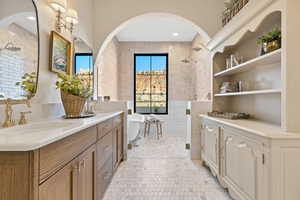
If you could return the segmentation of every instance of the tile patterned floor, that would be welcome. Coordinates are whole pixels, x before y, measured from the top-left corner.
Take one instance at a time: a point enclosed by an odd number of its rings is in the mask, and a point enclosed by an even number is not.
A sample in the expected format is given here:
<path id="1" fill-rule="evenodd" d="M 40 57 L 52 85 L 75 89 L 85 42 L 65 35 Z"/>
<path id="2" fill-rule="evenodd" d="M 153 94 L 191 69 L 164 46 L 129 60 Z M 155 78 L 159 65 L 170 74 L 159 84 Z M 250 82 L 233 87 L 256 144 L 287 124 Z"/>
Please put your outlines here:
<path id="1" fill-rule="evenodd" d="M 138 141 L 138 147 L 128 151 L 128 160 L 122 163 L 115 175 L 105 195 L 104 200 L 231 200 L 227 193 L 221 188 L 215 179 L 211 175 L 208 170 L 200 165 L 199 161 L 191 161 L 188 157 L 188 153 L 184 148 L 185 144 L 181 138 L 163 136 L 165 137 L 158 141 L 152 137 Z"/>

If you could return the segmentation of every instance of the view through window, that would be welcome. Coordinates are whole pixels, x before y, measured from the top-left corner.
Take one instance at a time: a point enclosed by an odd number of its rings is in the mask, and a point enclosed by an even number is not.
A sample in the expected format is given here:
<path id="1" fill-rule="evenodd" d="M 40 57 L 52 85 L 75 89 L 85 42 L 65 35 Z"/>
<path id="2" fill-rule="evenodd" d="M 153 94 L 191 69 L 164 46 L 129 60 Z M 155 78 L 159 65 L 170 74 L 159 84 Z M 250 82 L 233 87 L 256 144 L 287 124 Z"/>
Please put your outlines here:
<path id="1" fill-rule="evenodd" d="M 76 75 L 83 80 L 85 85 L 91 89 L 92 92 L 93 90 L 93 81 L 94 83 L 93 74 L 93 57 L 92 53 L 76 53 L 75 56 L 75 70 L 74 70 Z"/>
<path id="2" fill-rule="evenodd" d="M 135 66 L 134 67 L 134 78 L 135 82 L 134 93 L 134 112 L 142 114 L 168 114 L 168 54 L 135 54 L 134 59 Z"/>

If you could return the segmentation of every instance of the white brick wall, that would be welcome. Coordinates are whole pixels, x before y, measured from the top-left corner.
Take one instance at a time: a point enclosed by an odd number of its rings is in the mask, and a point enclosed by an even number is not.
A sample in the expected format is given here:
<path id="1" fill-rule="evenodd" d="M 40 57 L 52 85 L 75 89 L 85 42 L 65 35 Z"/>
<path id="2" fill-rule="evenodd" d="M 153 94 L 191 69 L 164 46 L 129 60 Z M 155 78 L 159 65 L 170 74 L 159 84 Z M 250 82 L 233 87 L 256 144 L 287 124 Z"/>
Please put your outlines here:
<path id="1" fill-rule="evenodd" d="M 4 48 L 8 42 L 12 42 L 16 47 L 21 48 L 21 51 L 14 52 L 4 49 L 0 51 L 0 94 L 4 95 L 8 98 L 19 98 L 26 93 L 21 87 L 16 85 L 16 82 L 22 81 L 22 76 L 26 73 L 37 72 L 37 39 L 35 35 L 16 24 L 12 24 L 5 28 L 0 30 L 0 48 Z"/>
<path id="2" fill-rule="evenodd" d="M 24 60 L 21 56 L 14 52 L 6 51 L 8 50 L 2 50 L 0 54 L 0 93 L 4 94 L 8 98 L 15 98 L 24 95 L 24 91 L 18 85 L 17 87 L 16 82 L 22 81 L 21 77 L 23 76 L 24 72 Z"/>

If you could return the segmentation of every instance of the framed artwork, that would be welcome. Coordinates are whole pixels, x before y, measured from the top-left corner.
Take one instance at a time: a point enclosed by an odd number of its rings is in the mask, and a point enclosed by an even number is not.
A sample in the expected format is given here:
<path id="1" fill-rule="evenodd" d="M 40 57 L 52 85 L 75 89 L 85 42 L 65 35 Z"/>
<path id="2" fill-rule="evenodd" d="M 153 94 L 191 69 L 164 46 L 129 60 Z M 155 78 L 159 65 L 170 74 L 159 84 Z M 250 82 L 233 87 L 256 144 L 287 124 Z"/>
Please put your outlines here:
<path id="1" fill-rule="evenodd" d="M 70 70 L 71 64 L 71 59 L 72 43 L 66 39 L 61 35 L 54 31 L 51 32 L 50 41 L 50 71 L 59 73 L 63 73 L 70 74 L 71 68 Z"/>

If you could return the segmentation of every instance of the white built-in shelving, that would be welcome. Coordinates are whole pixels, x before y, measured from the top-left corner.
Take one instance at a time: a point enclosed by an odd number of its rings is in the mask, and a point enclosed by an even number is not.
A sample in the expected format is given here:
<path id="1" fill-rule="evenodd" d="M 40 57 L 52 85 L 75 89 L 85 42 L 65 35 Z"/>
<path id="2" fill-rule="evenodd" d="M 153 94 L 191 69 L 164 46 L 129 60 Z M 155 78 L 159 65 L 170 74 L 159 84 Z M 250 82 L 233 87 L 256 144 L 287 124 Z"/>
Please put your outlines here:
<path id="1" fill-rule="evenodd" d="M 247 91 L 239 92 L 225 93 L 221 93 L 213 95 L 216 97 L 227 96 L 233 96 L 250 95 L 267 94 L 277 94 L 275 93 L 279 94 L 281 93 L 281 89 L 269 89 L 265 90 L 261 90 Z"/>
<path id="2" fill-rule="evenodd" d="M 264 67 L 272 64 L 279 63 L 281 60 L 281 54 L 282 50 L 280 49 L 262 56 L 255 58 L 243 63 L 231 68 L 225 70 L 214 74 L 214 77 L 222 77 L 231 75 L 239 73 L 248 71 L 256 67 Z"/>
<path id="3" fill-rule="evenodd" d="M 264 18 L 258 19 L 253 21 L 251 27 L 257 27 L 250 31 L 248 26 L 243 27 L 237 32 L 231 35 L 231 37 L 225 37 L 223 42 L 216 46 L 213 51 L 213 106 L 213 110 L 222 112 L 241 113 L 248 113 L 254 119 L 261 122 L 275 124 L 281 127 L 282 123 L 282 100 L 284 84 L 282 81 L 283 65 L 282 66 L 283 49 L 279 49 L 257 57 L 261 50 L 261 46 L 257 43 L 257 39 L 277 26 L 281 28 L 281 12 L 276 11 L 267 14 Z M 241 81 L 245 83 L 245 88 L 252 88 L 241 92 L 237 92 L 220 93 L 222 85 L 226 82 L 230 82 L 234 85 Z M 226 69 L 226 60 L 230 59 L 231 55 L 243 56 L 246 61 L 233 67 Z"/>

